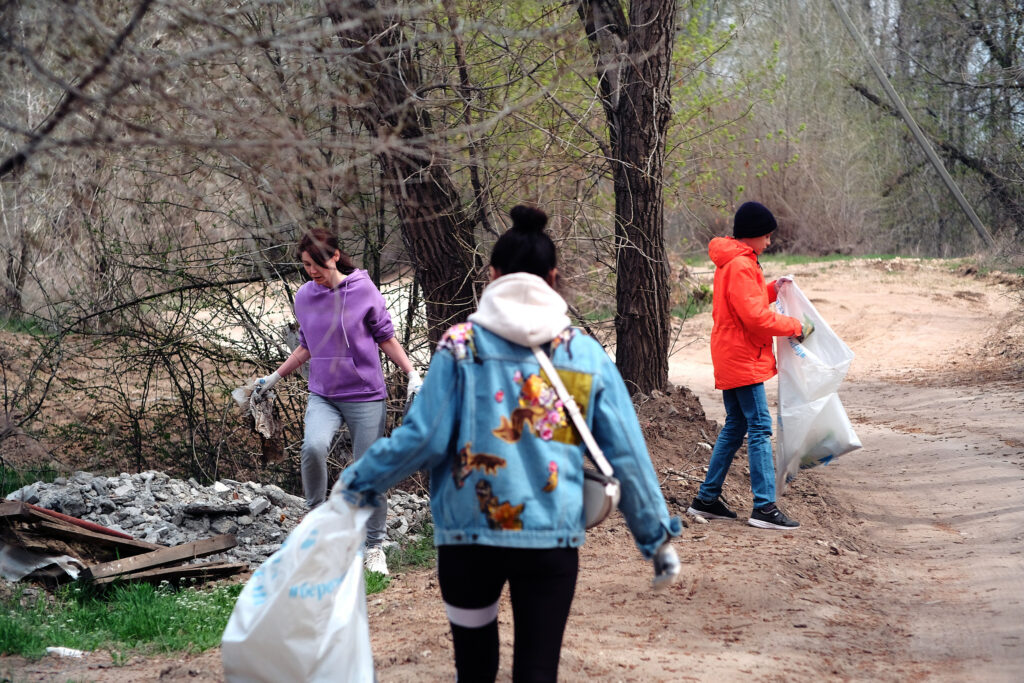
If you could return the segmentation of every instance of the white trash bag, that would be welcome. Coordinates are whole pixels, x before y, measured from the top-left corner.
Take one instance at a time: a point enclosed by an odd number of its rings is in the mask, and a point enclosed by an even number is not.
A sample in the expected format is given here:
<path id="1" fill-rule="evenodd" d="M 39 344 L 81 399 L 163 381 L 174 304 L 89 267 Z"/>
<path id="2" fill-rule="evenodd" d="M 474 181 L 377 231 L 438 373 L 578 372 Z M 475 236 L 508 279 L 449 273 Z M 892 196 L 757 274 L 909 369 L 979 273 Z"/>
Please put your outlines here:
<path id="1" fill-rule="evenodd" d="M 814 325 L 814 332 L 801 344 L 791 337 L 779 337 L 777 357 L 781 383 L 784 371 L 789 387 L 808 401 L 836 392 L 847 373 L 854 356 L 852 350 L 837 336 L 794 282 L 783 282 L 779 290 L 776 305 L 781 314 L 794 317 L 802 321 L 809 319 Z"/>
<path id="2" fill-rule="evenodd" d="M 778 446 L 775 452 L 776 490 L 780 494 L 800 469 L 828 463 L 834 458 L 861 447 L 861 443 L 855 433 L 836 392 L 848 371 L 854 355 L 847 345 L 837 336 L 794 282 L 781 282 L 776 305 L 780 313 L 813 323 L 815 330 L 802 344 L 791 338 L 778 338 L 777 359 L 779 375 Z"/>
<path id="3" fill-rule="evenodd" d="M 221 649 L 225 675 L 228 683 L 343 681 L 374 681 L 374 674 L 366 606 L 362 551 L 367 522 L 373 508 L 350 506 L 339 493 L 333 493 L 327 501 L 310 512 L 290 534 L 280 548 L 255 571 L 239 596 L 222 639 Z"/>

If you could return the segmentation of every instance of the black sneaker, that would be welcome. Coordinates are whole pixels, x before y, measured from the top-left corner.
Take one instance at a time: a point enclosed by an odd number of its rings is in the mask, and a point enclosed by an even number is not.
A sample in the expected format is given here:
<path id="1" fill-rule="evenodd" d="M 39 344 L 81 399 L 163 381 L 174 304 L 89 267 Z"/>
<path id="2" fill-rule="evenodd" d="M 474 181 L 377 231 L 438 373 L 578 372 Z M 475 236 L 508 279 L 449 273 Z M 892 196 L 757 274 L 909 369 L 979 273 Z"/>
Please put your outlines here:
<path id="1" fill-rule="evenodd" d="M 760 508 L 755 508 L 748 520 L 748 524 L 754 527 L 766 529 L 787 529 L 796 528 L 800 526 L 798 522 L 789 518 L 777 508 L 776 504 L 772 503 Z"/>
<path id="2" fill-rule="evenodd" d="M 720 498 L 716 498 L 713 502 L 709 503 L 702 501 L 699 497 L 695 497 L 687 511 L 689 514 L 698 516 L 709 519 L 733 519 L 737 518 L 737 514 L 731 510 L 722 502 Z"/>

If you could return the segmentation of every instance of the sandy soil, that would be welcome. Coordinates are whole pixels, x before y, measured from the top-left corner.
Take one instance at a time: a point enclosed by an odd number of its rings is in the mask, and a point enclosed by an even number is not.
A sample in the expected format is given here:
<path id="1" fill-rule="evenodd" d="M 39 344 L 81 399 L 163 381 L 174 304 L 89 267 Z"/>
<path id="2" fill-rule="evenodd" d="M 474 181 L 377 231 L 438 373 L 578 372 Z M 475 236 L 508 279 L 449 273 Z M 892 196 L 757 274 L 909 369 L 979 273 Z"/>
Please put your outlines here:
<path id="1" fill-rule="evenodd" d="M 1019 295 L 1024 286 L 1006 277 L 953 270 L 944 262 L 863 261 L 793 267 L 797 282 L 857 356 L 840 395 L 865 447 L 823 468 L 802 472 L 781 498 L 780 505 L 803 524 L 792 532 L 756 530 L 742 523 L 751 503 L 745 466 L 737 459 L 724 493 L 741 514 L 740 522 L 689 523 L 677 544 L 684 566 L 682 581 L 662 593 L 649 590 L 650 567 L 641 558 L 619 516 L 589 534 L 581 556 L 581 576 L 565 640 L 560 674 L 565 681 L 802 681 L 837 680 L 1018 681 L 1024 678 L 1024 349 Z M 713 385 L 707 342 L 711 315 L 705 313 L 682 326 L 672 361 L 672 381 L 693 390 L 650 399 L 639 410 L 670 506 L 681 515 L 700 482 L 709 453 L 699 442 L 712 443 L 723 408 Z M 387 592 L 370 598 L 369 612 L 380 681 L 430 681 L 454 679 L 447 625 L 433 573 L 421 570 L 398 575 Z M 222 681 L 218 651 L 191 657 L 134 659 L 117 667 L 101 652 L 82 660 L 0 658 L 0 671 L 14 681 L 85 680 L 122 681 Z M 506 601 L 500 615 L 503 644 L 501 681 L 511 680 L 511 613 Z"/>

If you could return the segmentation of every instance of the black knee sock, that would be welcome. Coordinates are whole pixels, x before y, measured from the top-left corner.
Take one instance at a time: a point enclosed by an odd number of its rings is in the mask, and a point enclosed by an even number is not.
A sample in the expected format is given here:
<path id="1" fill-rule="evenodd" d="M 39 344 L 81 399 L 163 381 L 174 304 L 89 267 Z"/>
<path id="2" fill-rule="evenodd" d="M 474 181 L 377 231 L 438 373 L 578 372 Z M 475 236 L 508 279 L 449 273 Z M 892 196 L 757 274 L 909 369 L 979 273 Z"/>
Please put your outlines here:
<path id="1" fill-rule="evenodd" d="M 497 675 L 499 659 L 498 621 L 496 620 L 480 628 L 471 628 L 450 624 L 453 637 L 454 650 L 457 679 L 460 683 L 470 683 L 493 682 Z"/>

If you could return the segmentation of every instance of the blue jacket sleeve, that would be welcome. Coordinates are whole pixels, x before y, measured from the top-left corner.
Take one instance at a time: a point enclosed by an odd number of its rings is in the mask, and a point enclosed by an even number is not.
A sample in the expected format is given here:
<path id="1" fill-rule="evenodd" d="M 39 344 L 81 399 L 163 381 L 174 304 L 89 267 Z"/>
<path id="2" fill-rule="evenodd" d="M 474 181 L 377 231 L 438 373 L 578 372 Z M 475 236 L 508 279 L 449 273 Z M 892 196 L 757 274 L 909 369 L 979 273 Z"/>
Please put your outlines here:
<path id="1" fill-rule="evenodd" d="M 680 520 L 669 515 L 646 445 L 635 410 L 625 385 L 615 365 L 609 359 L 602 369 L 593 400 L 592 421 L 591 428 L 596 441 L 603 451 L 621 485 L 621 496 L 619 505 L 637 545 L 644 557 L 650 559 L 660 545 L 670 538 L 680 534 L 682 527 Z"/>
<path id="2" fill-rule="evenodd" d="M 364 503 L 372 503 L 377 495 L 416 471 L 425 467 L 432 468 L 449 456 L 451 443 L 458 427 L 458 413 L 461 402 L 462 384 L 458 375 L 457 364 L 450 352 L 440 350 L 434 356 L 426 374 L 422 388 L 400 426 L 388 437 L 379 439 L 354 463 L 343 471 L 341 480 L 351 500 Z"/>

